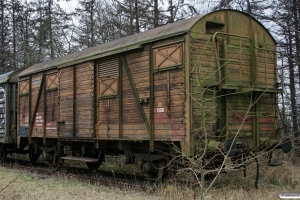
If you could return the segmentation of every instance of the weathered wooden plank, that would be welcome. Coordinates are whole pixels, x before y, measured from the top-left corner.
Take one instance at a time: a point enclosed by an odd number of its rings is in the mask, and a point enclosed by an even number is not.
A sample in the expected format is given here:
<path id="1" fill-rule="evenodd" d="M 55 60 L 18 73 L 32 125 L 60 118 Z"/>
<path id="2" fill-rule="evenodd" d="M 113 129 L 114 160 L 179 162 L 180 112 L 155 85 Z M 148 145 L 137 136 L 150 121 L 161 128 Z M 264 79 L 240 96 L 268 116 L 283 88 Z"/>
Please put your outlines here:
<path id="1" fill-rule="evenodd" d="M 139 129 L 141 130 L 136 129 L 133 129 L 129 130 L 123 130 L 122 133 L 125 138 L 127 134 L 128 135 L 135 135 L 133 136 L 138 137 L 145 136 L 149 138 L 148 133 L 146 129 Z"/>
<path id="2" fill-rule="evenodd" d="M 149 82 L 138 82 L 135 84 L 136 88 L 136 89 L 149 90 Z M 123 90 L 130 90 L 131 88 L 131 86 L 129 85 L 124 85 L 122 86 Z"/>
<path id="3" fill-rule="evenodd" d="M 103 130 L 99 130 L 97 133 L 97 137 L 100 138 L 119 138 L 119 131 L 117 130 L 111 130 L 107 131 Z"/>
<path id="4" fill-rule="evenodd" d="M 145 49 L 146 50 L 141 50 L 134 52 L 126 54 L 126 59 L 132 59 L 148 56 L 149 54 L 148 48 L 147 50 Z"/>
<path id="5" fill-rule="evenodd" d="M 97 126 L 99 130 L 108 130 L 106 129 L 113 130 L 119 130 L 119 125 L 105 125 L 107 124 L 104 125 L 102 124 Z"/>
<path id="6" fill-rule="evenodd" d="M 170 90 L 170 96 L 174 96 L 174 99 L 177 99 L 176 97 L 178 97 L 178 101 L 180 99 L 182 99 L 179 97 L 181 94 L 182 98 L 186 98 L 185 97 L 185 91 L 182 89 L 178 89 L 174 90 Z M 167 91 L 155 91 L 154 93 L 156 98 L 161 97 L 165 97 L 167 95 Z"/>
<path id="7" fill-rule="evenodd" d="M 135 70 L 139 68 L 144 68 L 145 70 L 149 70 L 149 61 L 148 57 L 146 58 L 145 56 L 145 59 L 138 61 L 140 62 L 135 62 L 135 60 L 131 60 L 131 62 L 133 62 L 132 64 L 128 64 L 128 66 L 131 71 Z"/>
<path id="8" fill-rule="evenodd" d="M 125 130 L 146 130 L 146 128 L 144 124 L 124 124 L 123 126 L 122 124 L 122 129 Z"/>
<path id="9" fill-rule="evenodd" d="M 149 56 L 147 55 L 145 56 L 143 56 L 134 58 L 128 59 L 126 55 L 125 58 L 128 65 L 129 66 L 133 64 L 144 62 L 149 60 Z"/>
<path id="10" fill-rule="evenodd" d="M 136 117 L 136 114 L 134 114 L 133 117 L 128 116 L 130 115 L 123 116 L 123 121 L 122 119 L 123 123 L 123 124 L 127 124 L 138 123 L 143 123 L 143 119 L 142 121 L 141 117 Z"/>

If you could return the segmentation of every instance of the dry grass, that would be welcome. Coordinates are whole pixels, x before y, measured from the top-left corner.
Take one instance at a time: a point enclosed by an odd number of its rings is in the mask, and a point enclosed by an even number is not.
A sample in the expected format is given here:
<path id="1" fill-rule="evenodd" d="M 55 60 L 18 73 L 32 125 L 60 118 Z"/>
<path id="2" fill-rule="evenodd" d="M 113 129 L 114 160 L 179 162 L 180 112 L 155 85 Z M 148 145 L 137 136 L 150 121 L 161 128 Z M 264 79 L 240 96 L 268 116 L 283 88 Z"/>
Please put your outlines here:
<path id="1" fill-rule="evenodd" d="M 78 199 L 82 200 L 89 199 L 141 199 L 145 200 L 150 199 L 183 199 L 187 200 L 192 199 L 200 199 L 200 187 L 197 185 L 191 186 L 188 184 L 177 183 L 173 181 L 159 186 L 156 193 L 147 193 L 124 189 L 119 189 L 102 186 L 97 186 L 90 184 L 80 182 L 74 179 L 64 180 L 52 177 L 42 177 L 35 174 L 23 174 L 10 184 L 21 172 L 5 169 L 0 167 L 0 199 L 70 199 L 74 200 Z M 247 177 L 243 177 L 243 172 L 239 171 L 231 172 L 227 174 L 221 174 L 211 189 L 206 195 L 206 199 L 221 199 L 236 200 L 244 199 L 248 200 L 265 199 L 279 199 L 278 195 L 282 192 L 300 192 L 300 175 L 299 171 L 300 159 L 299 155 L 296 157 L 294 152 L 284 156 L 285 161 L 283 165 L 276 167 L 268 167 L 265 163 L 261 165 L 259 184 L 259 189 L 255 189 L 254 185 L 255 179 L 255 165 L 247 167 Z M 118 166 L 123 165 L 119 162 Z M 2 189 L 8 186 L 3 191 Z"/>
<path id="2" fill-rule="evenodd" d="M 284 160 L 283 165 L 275 167 L 268 166 L 265 158 L 261 157 L 259 161 L 264 160 L 266 161 L 260 164 L 260 175 L 258 189 L 255 188 L 256 167 L 255 163 L 247 167 L 247 177 L 243 177 L 243 171 L 232 171 L 225 174 L 221 174 L 206 195 L 205 199 L 236 200 L 258 200 L 256 199 L 270 200 L 279 199 L 279 194 L 282 192 L 300 192 L 300 175 L 299 171 L 300 163 L 300 154 L 294 151 L 286 155 L 282 154 L 283 153 L 278 154 L 278 160 Z M 195 185 L 192 187 L 174 183 L 169 183 L 160 189 L 160 196 L 164 197 L 164 199 L 200 199 L 200 189 L 199 184 Z M 207 189 L 208 185 L 205 186 Z"/>
<path id="3" fill-rule="evenodd" d="M 6 169 L 0 167 L 0 186 L 1 190 L 0 195 L 0 199 L 4 200 L 25 199 L 31 200 L 34 199 L 49 199 L 53 200 L 54 199 L 75 200 L 98 199 L 96 200 L 103 199 L 128 200 L 135 199 L 159 199 L 159 197 L 155 195 L 149 195 L 146 193 L 129 190 L 125 190 L 113 188 L 102 186 L 96 186 L 92 184 L 84 183 L 74 179 L 62 180 L 58 178 L 50 177 L 41 177 L 35 174 L 23 174 L 14 181 L 13 181 L 18 175 L 19 177 L 20 172 Z M 4 190 L 1 189 L 5 188 Z"/>
<path id="4" fill-rule="evenodd" d="M 225 175 L 220 176 L 218 180 L 212 189 L 207 195 L 207 199 L 246 199 L 252 200 L 261 199 L 279 199 L 278 195 L 281 192 L 300 192 L 300 175 L 298 171 L 299 165 L 294 165 L 288 162 L 280 166 L 276 167 L 270 167 L 263 164 L 260 171 L 259 188 L 255 189 L 254 185 L 255 179 L 255 168 L 248 170 L 249 175 L 244 178 L 242 172 L 236 172 Z"/>

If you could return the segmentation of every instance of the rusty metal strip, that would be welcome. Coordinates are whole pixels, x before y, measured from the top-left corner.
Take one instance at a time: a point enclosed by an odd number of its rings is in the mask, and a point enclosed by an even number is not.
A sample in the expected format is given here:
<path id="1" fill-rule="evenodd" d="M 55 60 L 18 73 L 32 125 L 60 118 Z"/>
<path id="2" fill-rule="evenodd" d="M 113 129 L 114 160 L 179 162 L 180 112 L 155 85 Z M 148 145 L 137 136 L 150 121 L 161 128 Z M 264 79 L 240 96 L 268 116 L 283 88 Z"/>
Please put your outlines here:
<path id="1" fill-rule="evenodd" d="M 131 73 L 125 59 L 124 55 L 122 55 L 121 58 L 122 58 L 122 62 L 124 66 L 128 78 L 131 86 L 131 88 L 134 94 L 135 100 L 136 98 L 136 102 L 138 106 L 138 107 L 143 119 L 145 125 L 149 136 L 149 138 L 151 138 L 150 129 L 149 123 L 144 111 L 144 110 L 141 105 L 140 102 L 139 98 L 134 82 L 132 78 Z"/>

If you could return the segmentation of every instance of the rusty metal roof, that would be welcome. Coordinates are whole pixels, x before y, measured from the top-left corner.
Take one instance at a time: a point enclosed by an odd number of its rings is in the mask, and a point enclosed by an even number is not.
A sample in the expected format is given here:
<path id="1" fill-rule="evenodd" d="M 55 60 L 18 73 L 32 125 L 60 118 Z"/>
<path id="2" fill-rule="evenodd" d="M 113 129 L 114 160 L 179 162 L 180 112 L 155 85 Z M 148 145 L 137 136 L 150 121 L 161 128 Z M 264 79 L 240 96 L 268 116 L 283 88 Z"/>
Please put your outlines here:
<path id="1" fill-rule="evenodd" d="M 148 31 L 133 35 L 122 38 L 117 40 L 93 47 L 71 54 L 58 58 L 34 65 L 26 69 L 20 73 L 19 77 L 20 77 L 54 68 L 60 68 L 81 63 L 87 61 L 119 53 L 139 48 L 142 48 L 142 45 L 151 42 L 156 41 L 170 37 L 184 34 L 190 31 L 194 24 L 198 21 L 203 17 L 212 13 L 205 13 L 207 14 L 198 16 L 184 20 L 179 21 L 156 28 L 152 29 Z M 231 10 L 229 11 L 239 12 L 243 14 L 249 15 L 240 11 Z M 261 23 L 254 18 L 251 18 L 258 22 L 264 28 L 268 31 Z M 225 11 L 223 10 L 219 10 L 213 12 Z M 274 41 L 275 42 L 274 38 L 271 36 Z"/>
<path id="2" fill-rule="evenodd" d="M 134 49 L 141 48 L 143 44 L 150 42 L 155 41 L 174 36 L 183 34 L 188 32 L 192 27 L 203 15 L 199 16 L 176 22 L 169 24 L 144 32 L 126 37 L 110 42 L 83 50 L 78 52 L 48 61 L 34 65 L 23 71 L 19 77 L 53 68 L 59 68 L 80 63 L 86 61 L 97 58 L 99 58 L 123 52 Z"/>

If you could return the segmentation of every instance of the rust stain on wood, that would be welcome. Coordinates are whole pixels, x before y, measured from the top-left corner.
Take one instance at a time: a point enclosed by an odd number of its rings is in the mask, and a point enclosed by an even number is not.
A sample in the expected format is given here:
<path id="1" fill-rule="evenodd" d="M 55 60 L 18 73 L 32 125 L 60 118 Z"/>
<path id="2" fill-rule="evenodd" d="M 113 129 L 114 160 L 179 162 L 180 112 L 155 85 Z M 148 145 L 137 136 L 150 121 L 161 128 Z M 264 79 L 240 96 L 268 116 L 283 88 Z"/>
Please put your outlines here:
<path id="1" fill-rule="evenodd" d="M 259 123 L 274 123 L 275 121 L 276 120 L 272 117 L 268 118 L 260 118 L 258 119 Z"/>
<path id="2" fill-rule="evenodd" d="M 236 123 L 242 123 L 244 120 L 244 123 L 252 123 L 252 121 L 253 117 L 251 116 L 245 116 L 245 114 L 241 113 L 233 113 L 233 122 Z"/>

